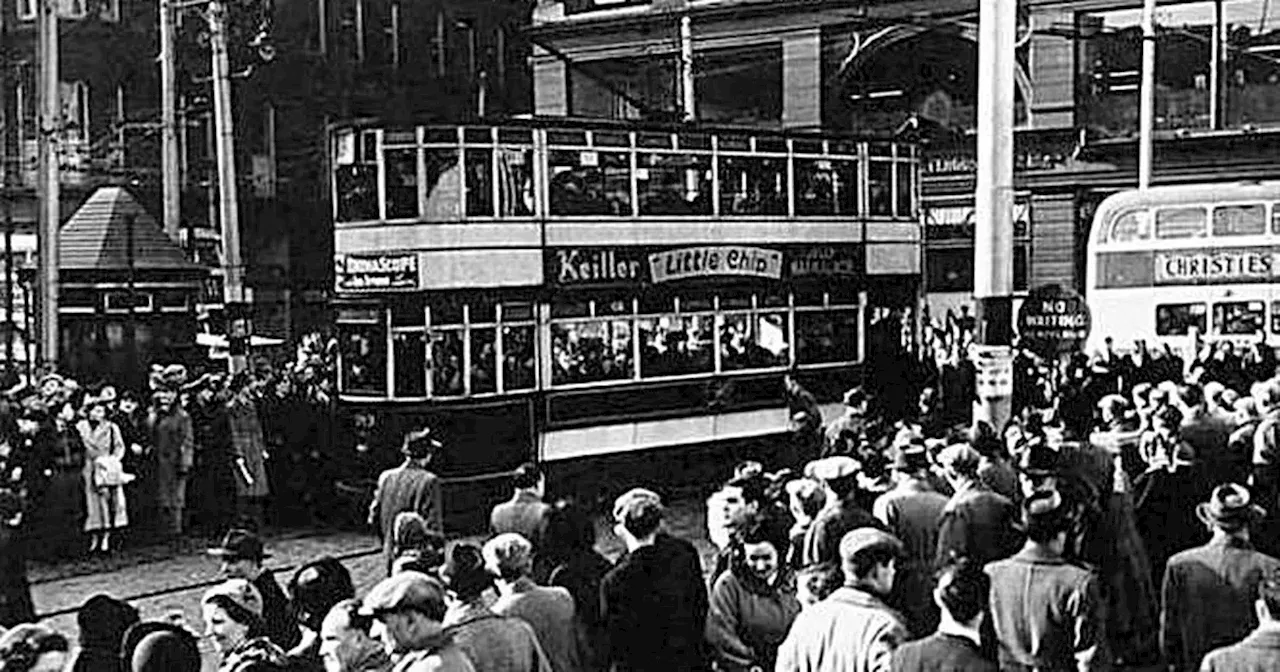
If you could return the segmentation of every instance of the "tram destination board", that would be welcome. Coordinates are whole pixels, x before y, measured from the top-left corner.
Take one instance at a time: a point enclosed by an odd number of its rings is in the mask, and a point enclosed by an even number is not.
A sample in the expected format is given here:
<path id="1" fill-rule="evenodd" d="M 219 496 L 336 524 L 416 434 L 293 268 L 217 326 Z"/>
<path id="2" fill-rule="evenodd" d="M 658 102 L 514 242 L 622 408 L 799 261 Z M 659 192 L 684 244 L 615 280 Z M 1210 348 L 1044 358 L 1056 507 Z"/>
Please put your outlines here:
<path id="1" fill-rule="evenodd" d="M 1042 355 L 1050 355 L 1078 349 L 1089 336 L 1092 325 L 1091 313 L 1083 297 L 1075 291 L 1056 285 L 1049 285 L 1032 290 L 1020 308 L 1017 318 L 1018 332 L 1024 344 Z"/>

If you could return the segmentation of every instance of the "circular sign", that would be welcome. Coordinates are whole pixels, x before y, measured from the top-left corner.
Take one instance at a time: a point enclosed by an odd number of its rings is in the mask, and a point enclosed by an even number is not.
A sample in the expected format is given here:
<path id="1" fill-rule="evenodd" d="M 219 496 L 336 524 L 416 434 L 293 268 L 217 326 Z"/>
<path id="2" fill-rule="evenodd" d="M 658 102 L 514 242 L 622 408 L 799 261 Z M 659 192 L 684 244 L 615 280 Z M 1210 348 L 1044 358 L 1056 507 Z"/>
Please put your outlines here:
<path id="1" fill-rule="evenodd" d="M 1083 297 L 1073 290 L 1056 285 L 1049 285 L 1032 290 L 1020 308 L 1017 318 L 1017 329 L 1023 343 L 1032 349 L 1043 354 L 1067 352 L 1079 348 L 1089 336 L 1092 325 L 1091 313 Z"/>

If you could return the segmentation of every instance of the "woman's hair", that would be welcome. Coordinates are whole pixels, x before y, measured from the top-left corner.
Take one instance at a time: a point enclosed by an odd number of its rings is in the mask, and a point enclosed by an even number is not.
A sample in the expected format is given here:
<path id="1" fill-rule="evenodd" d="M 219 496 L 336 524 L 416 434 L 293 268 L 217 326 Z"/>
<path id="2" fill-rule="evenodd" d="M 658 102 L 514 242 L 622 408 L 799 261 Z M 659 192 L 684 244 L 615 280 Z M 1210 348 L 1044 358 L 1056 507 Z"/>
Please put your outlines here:
<path id="1" fill-rule="evenodd" d="M 444 562 L 445 537 L 438 532 L 430 529 L 426 520 L 415 512 L 402 512 L 396 516 L 393 526 L 393 544 L 396 557 L 408 551 L 416 551 L 429 564 L 434 561 L 436 566 Z"/>
<path id="2" fill-rule="evenodd" d="M 20 624 L 0 635 L 0 672 L 27 672 L 33 668 L 43 654 L 53 652 L 67 653 L 70 649 L 68 640 L 61 634 L 43 625 L 35 624 Z"/>
<path id="3" fill-rule="evenodd" d="M 343 600 L 352 598 L 356 595 L 349 571 L 335 558 L 327 556 L 306 564 L 299 568 L 290 581 L 288 589 L 292 604 L 298 621 L 310 629 L 318 632 L 323 619 L 334 605 Z"/>
<path id="4" fill-rule="evenodd" d="M 936 576 L 936 582 L 939 600 L 955 620 L 961 623 L 968 623 L 987 607 L 990 588 L 990 579 L 980 564 L 965 558 L 961 558 L 952 561 L 940 569 Z"/>
<path id="5" fill-rule="evenodd" d="M 771 543 L 781 558 L 785 556 L 789 545 L 789 536 L 788 531 L 783 524 L 771 516 L 763 515 L 757 515 L 734 533 L 734 541 L 739 548 L 749 544 Z"/>
<path id="6" fill-rule="evenodd" d="M 247 639 L 265 635 L 265 622 L 263 618 L 240 605 L 226 595 L 214 595 L 205 600 L 205 604 L 211 604 L 219 607 L 234 621 L 248 628 Z"/>
<path id="7" fill-rule="evenodd" d="M 812 518 L 816 516 L 826 504 L 826 494 L 820 483 L 812 479 L 795 479 L 787 484 L 786 489 L 790 497 L 794 497 L 804 514 Z"/>
<path id="8" fill-rule="evenodd" d="M 893 560 L 898 559 L 900 555 L 899 550 L 889 545 L 878 545 L 868 549 L 857 552 L 850 560 L 848 569 L 852 572 L 853 578 L 864 579 L 870 576 L 877 567 L 889 564 Z"/>
<path id="9" fill-rule="evenodd" d="M 125 631 L 140 620 L 138 610 L 126 603 L 106 595 L 100 594 L 92 597 L 83 604 L 77 613 L 76 621 L 80 631 L 79 637 L 82 648 L 93 648 L 118 652 Z"/>
<path id="10" fill-rule="evenodd" d="M 592 552 L 596 543 L 596 529 L 593 519 L 575 501 L 568 499 L 561 499 L 553 503 L 547 514 L 546 524 L 541 551 L 547 558 L 555 560 L 568 558 L 575 553 Z"/>

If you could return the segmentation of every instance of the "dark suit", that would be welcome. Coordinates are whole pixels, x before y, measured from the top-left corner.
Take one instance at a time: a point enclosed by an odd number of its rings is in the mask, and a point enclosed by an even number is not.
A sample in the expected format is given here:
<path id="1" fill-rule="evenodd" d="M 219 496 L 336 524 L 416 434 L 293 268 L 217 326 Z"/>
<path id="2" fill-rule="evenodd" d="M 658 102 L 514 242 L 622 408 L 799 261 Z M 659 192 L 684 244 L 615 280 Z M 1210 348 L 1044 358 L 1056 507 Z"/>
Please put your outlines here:
<path id="1" fill-rule="evenodd" d="M 976 643 L 961 635 L 946 634 L 938 632 L 924 639 L 902 645 L 895 651 L 891 660 L 890 672 L 997 672 L 997 665 L 982 656 Z"/>
<path id="2" fill-rule="evenodd" d="M 512 499 L 495 506 L 490 515 L 490 526 L 492 534 L 517 533 L 529 540 L 536 549 L 540 548 L 546 525 L 546 515 L 550 507 L 534 494 L 522 490 L 516 492 Z"/>
<path id="3" fill-rule="evenodd" d="M 836 502 L 834 506 L 823 509 L 815 518 L 806 535 L 803 558 L 806 565 L 824 562 L 840 562 L 839 545 L 844 535 L 853 530 L 865 527 L 886 529 L 882 523 L 857 505 L 847 502 Z"/>
<path id="4" fill-rule="evenodd" d="M 956 493 L 944 507 L 939 528 L 936 560 L 947 563 L 952 552 L 983 564 L 1010 556 L 1017 550 L 1021 542 L 1020 536 L 1014 529 L 1016 507 L 1008 498 L 993 492 L 974 486 Z"/>
<path id="5" fill-rule="evenodd" d="M 1273 672 L 1280 664 L 1280 630 L 1268 629 L 1255 631 L 1238 644 L 1215 650 L 1205 657 L 1200 667 L 1200 672 Z"/>
<path id="6" fill-rule="evenodd" d="M 394 558 L 394 520 L 400 512 L 416 512 L 424 518 L 430 528 L 443 533 L 442 502 L 439 478 L 433 473 L 425 468 L 407 462 L 402 466 L 385 471 L 380 475 L 376 491 L 370 507 L 369 523 L 376 526 L 383 540 L 385 564 L 389 575 Z"/>
<path id="7" fill-rule="evenodd" d="M 1254 609 L 1258 585 L 1267 574 L 1280 568 L 1280 561 L 1255 551 L 1245 543 L 1223 539 L 1176 554 L 1169 561 L 1162 588 L 1161 645 L 1166 660 L 1177 672 L 1196 672 L 1204 656 L 1212 650 L 1238 642 L 1258 626 Z"/>
<path id="8" fill-rule="evenodd" d="M 274 643 L 286 651 L 291 649 L 298 644 L 301 638 L 301 633 L 287 597 L 270 571 L 264 571 L 251 582 L 259 592 L 263 601 L 263 618 L 266 629 L 266 636 Z"/>

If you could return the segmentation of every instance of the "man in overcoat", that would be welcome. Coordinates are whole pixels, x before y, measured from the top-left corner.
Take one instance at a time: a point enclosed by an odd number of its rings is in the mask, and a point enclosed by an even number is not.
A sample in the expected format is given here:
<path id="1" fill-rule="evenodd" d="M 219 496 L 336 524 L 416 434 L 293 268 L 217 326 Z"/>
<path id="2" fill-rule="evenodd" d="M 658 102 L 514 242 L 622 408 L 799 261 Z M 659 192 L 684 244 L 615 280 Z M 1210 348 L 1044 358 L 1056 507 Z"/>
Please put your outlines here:
<path id="1" fill-rule="evenodd" d="M 232 450 L 232 467 L 235 473 L 237 523 L 260 530 L 264 521 L 264 503 L 270 492 L 266 463 L 267 453 L 264 436 L 256 401 L 252 395 L 250 374 L 241 372 L 232 379 L 229 389 L 230 397 L 225 405 L 227 421 Z"/>
<path id="2" fill-rule="evenodd" d="M 1265 577 L 1280 569 L 1280 561 L 1253 550 L 1250 540 L 1250 528 L 1265 515 L 1263 509 L 1252 502 L 1250 491 L 1242 485 L 1226 484 L 1215 489 L 1208 502 L 1196 507 L 1196 514 L 1212 531 L 1212 538 L 1207 544 L 1178 553 L 1169 560 L 1162 587 L 1161 645 L 1166 661 L 1175 672 L 1195 672 L 1206 654 L 1216 648 L 1236 643 L 1246 637 L 1258 624 L 1254 605 L 1259 585 Z"/>
<path id="3" fill-rule="evenodd" d="M 190 416 L 177 402 L 177 392 L 173 390 L 160 390 L 155 393 L 155 405 L 150 416 L 151 439 L 155 452 L 156 497 L 161 519 L 158 527 L 166 537 L 176 537 L 182 535 L 186 500 L 187 478 L 193 467 L 195 458 L 193 422 Z"/>
<path id="4" fill-rule="evenodd" d="M 443 518 L 441 490 L 438 476 L 427 469 L 436 451 L 443 445 L 432 437 L 429 427 L 407 433 L 401 449 L 406 459 L 402 465 L 385 471 L 379 476 L 377 487 L 369 510 L 368 523 L 376 528 L 383 541 L 385 565 L 389 576 L 394 560 L 394 526 L 397 515 L 402 512 L 416 512 L 426 520 L 429 529 L 443 532 Z"/>
<path id="5" fill-rule="evenodd" d="M 1254 606 L 1260 625 L 1248 636 L 1237 644 L 1215 650 L 1205 657 L 1200 668 L 1201 672 L 1268 672 L 1275 669 L 1280 658 L 1280 573 L 1274 573 L 1264 579 L 1259 588 L 1259 596 Z"/>

